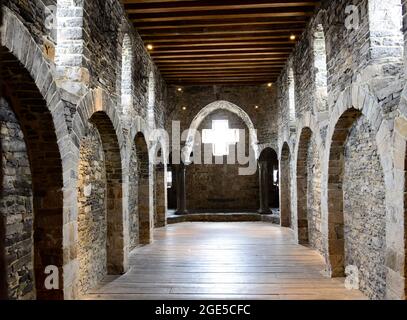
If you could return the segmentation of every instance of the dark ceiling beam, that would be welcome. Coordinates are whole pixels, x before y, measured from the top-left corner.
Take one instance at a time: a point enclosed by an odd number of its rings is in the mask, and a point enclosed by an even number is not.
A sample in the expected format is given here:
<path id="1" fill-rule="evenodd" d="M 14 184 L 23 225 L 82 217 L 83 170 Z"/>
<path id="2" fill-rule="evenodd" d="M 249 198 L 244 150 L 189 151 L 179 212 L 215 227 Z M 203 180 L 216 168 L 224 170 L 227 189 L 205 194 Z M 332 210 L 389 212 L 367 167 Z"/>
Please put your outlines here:
<path id="1" fill-rule="evenodd" d="M 301 36 L 309 19 L 320 4 L 320 1 L 304 0 L 164 0 L 122 0 L 130 20 L 138 31 L 147 47 L 151 46 L 149 53 L 166 81 L 171 84 L 203 85 L 220 83 L 232 85 L 254 84 L 259 85 L 276 81 L 297 41 Z"/>
<path id="2" fill-rule="evenodd" d="M 260 0 L 256 1 L 232 0 L 230 2 L 224 3 L 216 1 L 201 1 L 193 3 L 189 2 L 181 3 L 183 2 L 172 2 L 174 3 L 167 2 L 165 6 L 161 3 L 150 4 L 136 3 L 129 1 L 124 1 L 127 12 L 131 14 L 149 14 L 153 13 L 194 12 L 204 11 L 223 10 L 236 10 L 259 9 L 279 8 L 298 7 L 308 7 L 318 4 L 314 1 L 276 1 Z"/>

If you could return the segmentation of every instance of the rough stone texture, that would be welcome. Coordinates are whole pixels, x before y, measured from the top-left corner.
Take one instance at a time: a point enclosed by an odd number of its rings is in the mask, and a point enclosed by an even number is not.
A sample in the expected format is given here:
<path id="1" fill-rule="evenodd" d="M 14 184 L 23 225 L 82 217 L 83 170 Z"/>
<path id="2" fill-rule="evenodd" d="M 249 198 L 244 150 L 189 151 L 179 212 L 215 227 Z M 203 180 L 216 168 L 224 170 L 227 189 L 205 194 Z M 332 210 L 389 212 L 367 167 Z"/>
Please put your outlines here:
<path id="1" fill-rule="evenodd" d="M 385 284 L 386 274 L 384 266 L 385 262 L 385 195 L 383 170 L 381 166 L 376 144 L 374 140 L 374 134 L 366 120 L 362 116 L 351 129 L 345 149 L 345 165 L 343 182 L 345 231 L 345 265 L 355 265 L 359 268 L 360 289 L 372 299 L 383 299 L 385 295 Z"/>
<path id="2" fill-rule="evenodd" d="M 107 236 L 106 201 L 106 182 L 105 161 L 101 138 L 95 126 L 91 125 L 88 135 L 82 140 L 80 157 L 78 187 L 78 258 L 80 267 L 79 276 L 78 289 L 80 294 L 85 294 L 89 289 L 93 289 L 103 278 L 107 273 Z"/>
<path id="3" fill-rule="evenodd" d="M 308 156 L 307 163 L 308 176 L 309 178 L 307 182 L 308 184 L 307 190 L 309 190 L 307 199 L 308 203 L 308 219 L 309 241 L 310 246 L 322 252 L 323 250 L 323 225 L 321 213 L 321 170 L 320 157 L 317 143 L 313 140 L 311 140 L 308 150 L 307 155 Z"/>
<path id="4" fill-rule="evenodd" d="M 1 154 L 1 178 L 0 219 L 4 220 L 5 240 L 5 245 L 4 249 L 7 257 L 6 269 L 8 288 L 8 299 L 31 299 L 36 297 L 34 278 L 33 247 L 33 202 L 32 181 L 27 150 L 24 140 L 24 137 L 17 119 L 6 100 L 0 97 L 0 120 Z"/>
<path id="5" fill-rule="evenodd" d="M 138 186 L 139 182 L 138 169 L 137 153 L 136 146 L 134 143 L 130 156 L 129 175 L 129 198 L 128 202 L 129 208 L 129 229 L 130 241 L 129 245 L 130 251 L 139 245 L 139 225 L 138 202 Z"/>

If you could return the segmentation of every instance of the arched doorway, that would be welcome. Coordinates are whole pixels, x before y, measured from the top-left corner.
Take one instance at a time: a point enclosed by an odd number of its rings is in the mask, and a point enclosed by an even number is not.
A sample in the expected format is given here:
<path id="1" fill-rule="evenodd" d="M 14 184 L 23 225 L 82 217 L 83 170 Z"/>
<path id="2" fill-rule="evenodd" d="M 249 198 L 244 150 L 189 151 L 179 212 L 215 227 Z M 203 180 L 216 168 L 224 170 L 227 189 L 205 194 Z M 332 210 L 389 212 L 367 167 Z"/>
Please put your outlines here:
<path id="1" fill-rule="evenodd" d="M 167 207 L 171 212 L 175 212 L 177 208 L 177 192 L 176 185 L 177 187 L 176 174 L 176 169 L 174 165 L 172 165 L 172 153 L 169 154 L 169 155 L 167 167 L 167 183 L 166 181 L 167 187 Z"/>
<path id="2" fill-rule="evenodd" d="M 148 147 L 145 137 L 142 133 L 138 133 L 135 138 L 135 142 L 137 161 L 138 188 L 137 192 L 138 198 L 137 206 L 138 210 L 139 242 L 141 244 L 148 244 L 152 242 L 152 231 L 153 223 L 150 211 L 150 165 Z"/>
<path id="3" fill-rule="evenodd" d="M 329 156 L 328 189 L 328 240 L 330 265 L 332 276 L 337 277 L 344 276 L 346 266 L 352 266 L 358 270 L 360 284 L 360 289 L 369 297 L 375 299 L 384 298 L 386 282 L 385 261 L 386 226 L 385 191 L 384 173 L 382 168 L 375 138 L 376 134 L 365 116 L 358 110 L 350 107 L 339 119 L 333 132 Z"/>
<path id="4" fill-rule="evenodd" d="M 120 149 L 113 125 L 106 113 L 97 111 L 89 120 L 87 132 L 80 145 L 80 154 L 78 184 L 78 200 L 79 204 L 78 217 L 78 258 L 80 267 L 79 274 L 79 288 L 80 294 L 84 294 L 90 289 L 94 288 L 103 278 L 107 274 L 120 274 L 124 272 L 123 261 L 123 224 L 122 201 L 122 175 Z"/>
<path id="5" fill-rule="evenodd" d="M 298 148 L 297 161 L 297 215 L 298 235 L 298 239 L 300 244 L 309 244 L 309 214 L 308 189 L 310 168 L 308 167 L 309 163 L 308 159 L 309 155 L 309 150 L 312 136 L 312 132 L 309 128 L 304 128 L 301 133 L 300 140 Z"/>
<path id="6" fill-rule="evenodd" d="M 12 299 L 63 299 L 63 261 L 62 238 L 63 210 L 63 191 L 62 162 L 53 118 L 43 97 L 29 73 L 6 48 L 0 47 L 0 58 L 2 62 L 1 93 L 1 121 L 2 133 L 1 137 L 2 173 L 1 215 L 9 218 L 3 222 L 2 245 L 7 259 L 4 267 L 7 271 L 7 298 Z M 48 290 L 45 286 L 45 269 L 49 266 L 56 266 L 59 272 L 59 289 Z M 19 252 L 19 255 L 10 255 L 9 252 Z"/>
<path id="7" fill-rule="evenodd" d="M 159 146 L 156 151 L 155 157 L 154 170 L 154 226 L 158 228 L 166 226 L 167 212 L 167 168 L 164 159 L 163 151 L 161 146 Z"/>
<path id="8" fill-rule="evenodd" d="M 280 198 L 281 214 L 280 212 L 281 218 L 281 226 L 285 227 L 292 228 L 291 198 L 291 156 L 289 147 L 287 143 L 284 143 L 282 150 L 281 158 L 280 163 Z"/>
<path id="9" fill-rule="evenodd" d="M 269 213 L 278 212 L 279 208 L 279 163 L 277 153 L 271 148 L 265 148 L 261 153 L 258 162 L 259 162 L 260 186 L 261 199 L 260 202 L 260 213 Z"/>

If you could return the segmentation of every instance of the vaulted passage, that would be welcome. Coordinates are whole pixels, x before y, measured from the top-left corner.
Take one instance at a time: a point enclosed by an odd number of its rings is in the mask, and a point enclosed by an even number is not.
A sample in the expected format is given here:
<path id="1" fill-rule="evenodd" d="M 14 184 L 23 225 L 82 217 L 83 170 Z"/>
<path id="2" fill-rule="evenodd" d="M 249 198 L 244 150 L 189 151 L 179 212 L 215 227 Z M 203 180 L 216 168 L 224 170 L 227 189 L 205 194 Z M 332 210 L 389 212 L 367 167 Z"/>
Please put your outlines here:
<path id="1" fill-rule="evenodd" d="M 92 299 L 295 299 L 366 299 L 360 292 L 345 290 L 342 280 L 324 278 L 320 273 L 324 266 L 323 258 L 315 251 L 298 245 L 291 231 L 270 224 L 256 223 L 184 223 L 171 226 L 155 231 L 155 244 L 137 249 L 130 256 L 131 271 L 119 278 L 108 278 L 85 298 Z"/>

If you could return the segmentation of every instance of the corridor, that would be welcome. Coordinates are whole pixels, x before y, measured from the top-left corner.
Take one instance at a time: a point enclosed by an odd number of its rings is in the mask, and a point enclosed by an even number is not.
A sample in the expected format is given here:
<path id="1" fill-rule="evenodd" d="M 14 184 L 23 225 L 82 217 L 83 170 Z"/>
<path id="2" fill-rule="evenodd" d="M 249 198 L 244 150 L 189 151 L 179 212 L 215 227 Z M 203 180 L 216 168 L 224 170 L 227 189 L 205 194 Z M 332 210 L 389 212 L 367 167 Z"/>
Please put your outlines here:
<path id="1" fill-rule="evenodd" d="M 295 244 L 293 231 L 268 223 L 255 222 L 251 223 L 184 223 L 171 225 L 154 231 L 154 243 L 134 250 L 130 256 L 130 271 L 121 277 L 107 276 L 99 286 L 89 292 L 85 299 L 193 299 L 267 299 L 271 300 L 288 299 L 305 299 L 309 300 L 320 299 L 336 300 L 351 299 L 366 299 L 359 291 L 350 291 L 345 288 L 341 278 L 330 279 L 323 276 L 324 262 L 321 256 L 314 250 Z"/>

